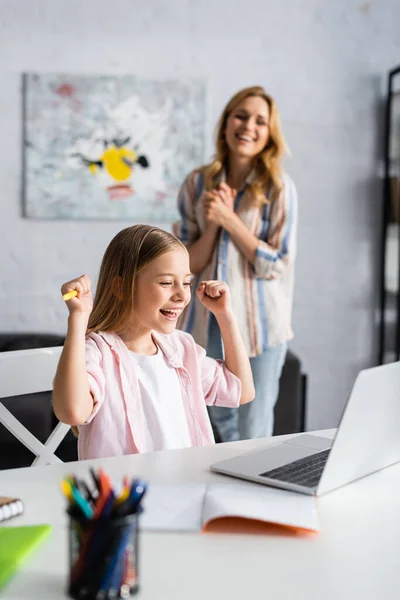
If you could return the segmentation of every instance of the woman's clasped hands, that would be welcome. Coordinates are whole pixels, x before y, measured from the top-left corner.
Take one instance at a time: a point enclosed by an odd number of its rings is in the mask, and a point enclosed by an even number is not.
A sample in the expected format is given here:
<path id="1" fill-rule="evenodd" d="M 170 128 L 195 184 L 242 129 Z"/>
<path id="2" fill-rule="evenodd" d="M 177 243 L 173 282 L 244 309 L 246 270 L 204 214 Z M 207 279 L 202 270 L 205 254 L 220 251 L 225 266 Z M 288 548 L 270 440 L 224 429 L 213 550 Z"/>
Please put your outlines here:
<path id="1" fill-rule="evenodd" d="M 225 227 L 234 216 L 234 203 L 237 191 L 225 183 L 221 183 L 217 189 L 204 192 L 202 196 L 202 200 L 205 218 L 207 223 L 216 225 L 220 227 Z"/>

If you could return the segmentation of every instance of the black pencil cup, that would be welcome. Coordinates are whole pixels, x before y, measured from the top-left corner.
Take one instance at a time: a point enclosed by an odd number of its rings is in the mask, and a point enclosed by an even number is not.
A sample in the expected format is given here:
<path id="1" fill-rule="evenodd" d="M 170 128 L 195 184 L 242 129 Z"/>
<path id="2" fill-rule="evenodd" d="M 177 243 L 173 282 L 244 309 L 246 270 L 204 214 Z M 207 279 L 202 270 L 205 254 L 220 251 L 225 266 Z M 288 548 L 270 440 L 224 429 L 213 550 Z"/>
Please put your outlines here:
<path id="1" fill-rule="evenodd" d="M 68 593 L 70 597 L 79 600 L 105 600 L 119 598 L 128 598 L 139 591 L 138 563 L 139 549 L 139 512 L 122 517 L 85 520 L 69 517 L 69 570 Z"/>

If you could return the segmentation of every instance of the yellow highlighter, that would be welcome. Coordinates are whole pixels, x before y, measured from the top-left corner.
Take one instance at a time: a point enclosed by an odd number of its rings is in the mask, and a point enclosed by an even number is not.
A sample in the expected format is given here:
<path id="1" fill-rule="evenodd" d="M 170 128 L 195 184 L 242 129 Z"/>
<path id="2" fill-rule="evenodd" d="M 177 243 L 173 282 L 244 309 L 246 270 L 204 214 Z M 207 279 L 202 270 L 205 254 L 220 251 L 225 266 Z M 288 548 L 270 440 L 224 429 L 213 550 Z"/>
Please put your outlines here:
<path id="1" fill-rule="evenodd" d="M 73 290 L 68 292 L 61 296 L 64 301 L 67 301 L 73 298 L 74 297 L 76 297 L 78 293 L 77 290 Z"/>
<path id="2" fill-rule="evenodd" d="M 73 494 L 71 485 L 69 481 L 67 480 L 62 480 L 61 483 L 61 488 L 63 493 L 67 499 L 71 502 L 73 502 Z"/>
<path id="3" fill-rule="evenodd" d="M 116 506 L 118 506 L 120 505 L 127 500 L 128 496 L 129 496 L 130 488 L 125 486 L 122 491 L 120 495 L 116 498 Z"/>

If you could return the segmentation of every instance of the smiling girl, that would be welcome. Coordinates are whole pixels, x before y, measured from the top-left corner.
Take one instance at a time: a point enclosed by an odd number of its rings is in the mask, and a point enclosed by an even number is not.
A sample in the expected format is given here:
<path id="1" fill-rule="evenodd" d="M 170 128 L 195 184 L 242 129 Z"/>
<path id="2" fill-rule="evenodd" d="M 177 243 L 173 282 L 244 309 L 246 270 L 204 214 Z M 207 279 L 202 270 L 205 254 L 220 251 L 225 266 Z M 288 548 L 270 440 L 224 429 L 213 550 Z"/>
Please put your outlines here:
<path id="1" fill-rule="evenodd" d="M 210 280 L 200 282 L 196 291 L 197 297 L 206 310 L 212 312 L 219 326 L 227 350 L 224 362 L 207 357 L 205 352 L 189 334 L 176 330 L 177 319 L 191 299 L 191 276 L 188 253 L 184 245 L 170 233 L 148 225 L 139 225 L 121 230 L 111 242 L 103 257 L 96 294 L 93 303 L 90 279 L 85 275 L 64 284 L 61 289 L 62 295 L 75 289 L 78 295 L 66 302 L 69 312 L 67 335 L 54 381 L 53 404 L 55 413 L 60 420 L 73 426 L 79 426 L 78 451 L 80 459 L 84 459 L 209 444 L 215 441 L 205 405 L 233 407 L 252 401 L 255 393 L 249 361 L 232 308 L 229 289 L 226 283 Z"/>
<path id="2" fill-rule="evenodd" d="M 255 400 L 251 404 L 235 409 L 210 407 L 211 418 L 223 441 L 260 437 L 271 435 L 273 430 L 273 410 L 278 395 L 279 381 L 288 343 L 292 336 L 291 320 L 297 221 L 297 193 L 292 180 L 282 169 L 282 159 L 286 146 L 280 126 L 279 116 L 275 101 L 260 86 L 240 90 L 228 103 L 221 116 L 217 129 L 216 152 L 213 162 L 192 172 L 184 182 L 177 202 L 182 221 L 175 224 L 174 232 L 188 248 L 191 269 L 199 281 L 214 278 L 229 283 L 232 295 L 233 310 L 237 318 L 251 364 L 256 392 Z M 205 348 L 210 356 L 221 358 L 228 349 L 213 316 L 208 314 L 201 302 L 193 298 L 178 326 L 193 335 L 196 341 Z"/>

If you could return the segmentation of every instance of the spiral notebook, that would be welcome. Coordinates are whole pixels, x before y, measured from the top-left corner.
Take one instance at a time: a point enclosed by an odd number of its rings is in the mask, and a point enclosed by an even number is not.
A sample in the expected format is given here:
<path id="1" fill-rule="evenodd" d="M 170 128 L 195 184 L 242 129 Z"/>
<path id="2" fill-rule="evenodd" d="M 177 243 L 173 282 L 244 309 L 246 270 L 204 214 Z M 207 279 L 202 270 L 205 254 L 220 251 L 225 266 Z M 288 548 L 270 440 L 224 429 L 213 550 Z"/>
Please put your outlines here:
<path id="1" fill-rule="evenodd" d="M 7 497 L 0 496 L 0 522 L 4 521 L 23 513 L 24 509 L 24 506 L 21 500 L 17 498 Z"/>

